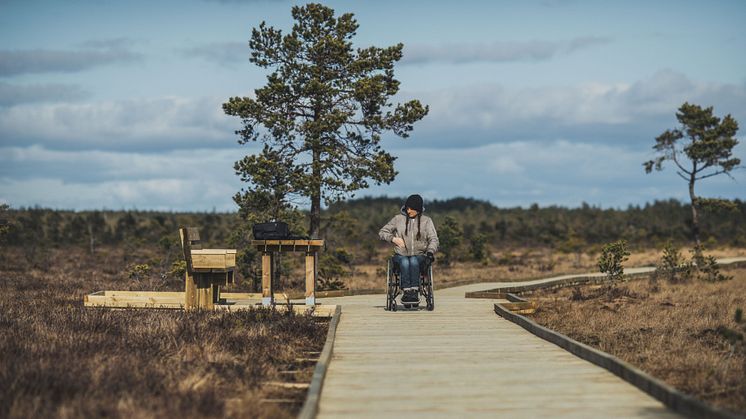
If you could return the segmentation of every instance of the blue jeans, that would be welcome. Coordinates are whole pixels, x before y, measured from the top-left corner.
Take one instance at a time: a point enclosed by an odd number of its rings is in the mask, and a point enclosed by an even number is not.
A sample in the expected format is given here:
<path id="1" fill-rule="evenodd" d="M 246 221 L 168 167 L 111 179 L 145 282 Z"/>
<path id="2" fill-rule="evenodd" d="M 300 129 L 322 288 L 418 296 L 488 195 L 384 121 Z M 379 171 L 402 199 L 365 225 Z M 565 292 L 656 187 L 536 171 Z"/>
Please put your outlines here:
<path id="1" fill-rule="evenodd" d="M 420 271 L 420 266 L 424 265 L 425 259 L 425 255 L 409 256 L 403 256 L 398 254 L 393 256 L 393 263 L 399 267 L 400 277 L 400 286 L 402 289 L 419 287 Z"/>

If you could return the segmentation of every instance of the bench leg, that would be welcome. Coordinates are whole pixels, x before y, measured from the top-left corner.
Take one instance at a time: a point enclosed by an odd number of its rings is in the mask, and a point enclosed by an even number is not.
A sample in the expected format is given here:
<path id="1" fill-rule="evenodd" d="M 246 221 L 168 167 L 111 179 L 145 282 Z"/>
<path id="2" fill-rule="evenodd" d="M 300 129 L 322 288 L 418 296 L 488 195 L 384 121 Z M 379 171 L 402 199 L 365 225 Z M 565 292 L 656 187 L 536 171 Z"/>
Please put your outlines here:
<path id="1" fill-rule="evenodd" d="M 184 304 L 185 310 L 193 310 L 198 308 L 197 285 L 195 277 L 187 272 L 185 272 L 185 300 Z"/>
<path id="2" fill-rule="evenodd" d="M 266 252 L 262 254 L 262 306 L 272 306 L 274 302 L 273 299 L 274 298 L 273 293 L 272 280 L 273 274 L 272 269 L 273 261 L 272 252 Z"/>
<path id="3" fill-rule="evenodd" d="M 198 284 L 197 292 L 198 296 L 198 309 L 210 310 L 214 309 L 213 294 L 213 287 L 209 277 L 209 275 L 201 274 L 197 274 L 198 280 L 197 282 Z"/>
<path id="4" fill-rule="evenodd" d="M 213 302 L 214 304 L 218 304 L 220 301 L 220 285 L 212 285 L 212 292 Z"/>
<path id="5" fill-rule="evenodd" d="M 308 252 L 305 257 L 305 302 L 306 306 L 315 306 L 315 290 L 317 267 L 317 252 Z"/>

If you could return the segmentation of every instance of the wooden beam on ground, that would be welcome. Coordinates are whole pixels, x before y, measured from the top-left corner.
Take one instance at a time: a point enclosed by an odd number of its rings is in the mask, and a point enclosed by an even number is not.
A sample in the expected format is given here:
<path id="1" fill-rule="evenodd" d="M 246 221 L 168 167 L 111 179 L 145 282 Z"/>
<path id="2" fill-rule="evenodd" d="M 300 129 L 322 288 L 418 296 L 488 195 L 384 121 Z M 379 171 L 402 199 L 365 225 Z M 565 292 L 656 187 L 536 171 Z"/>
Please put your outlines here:
<path id="1" fill-rule="evenodd" d="M 469 292 L 465 293 L 465 298 L 470 298 L 491 299 L 506 299 L 506 293 L 504 292 L 492 290 L 482 291 Z"/>
<path id="2" fill-rule="evenodd" d="M 309 388 L 310 384 L 306 383 L 288 382 L 282 382 L 272 381 L 263 383 L 264 385 L 283 388 L 286 389 L 301 389 L 305 390 L 305 389 Z"/>
<path id="3" fill-rule="evenodd" d="M 184 308 L 183 293 L 167 293 L 171 295 L 160 296 L 150 293 L 138 292 L 130 294 L 126 292 L 118 292 L 100 291 L 98 292 L 84 296 L 84 306 L 89 307 L 129 308 L 151 308 L 180 309 Z"/>
<path id="4" fill-rule="evenodd" d="M 309 313 L 316 317 L 329 317 L 333 316 L 337 305 L 325 305 L 321 304 L 313 306 L 308 306 L 300 304 L 294 304 L 289 307 L 297 314 L 304 314 Z M 254 304 L 249 305 L 243 304 L 219 304 L 214 306 L 216 310 L 226 310 L 233 311 L 253 309 L 257 308 L 258 306 Z M 280 312 L 284 312 L 288 310 L 288 305 L 277 305 L 273 308 Z"/>
<path id="5" fill-rule="evenodd" d="M 526 301 L 524 302 L 514 302 L 502 303 L 501 305 L 512 312 L 522 314 L 531 314 L 535 312 L 538 306 L 536 302 L 530 301 Z"/>
<path id="6" fill-rule="evenodd" d="M 220 295 L 222 299 L 227 300 L 261 300 L 264 294 L 260 293 L 247 293 L 225 292 L 221 291 Z M 273 294 L 273 298 L 278 301 L 293 300 L 298 300 L 304 298 L 304 294 L 298 290 L 294 292 L 276 292 Z"/>
<path id="7" fill-rule="evenodd" d="M 290 399 L 272 398 L 274 399 L 268 398 L 266 399 L 262 399 L 261 398 L 260 403 L 267 403 L 288 404 L 296 404 L 301 402 L 300 400 Z"/>
<path id="8" fill-rule="evenodd" d="M 119 291 L 100 291 L 84 296 L 84 306 L 89 307 L 122 308 L 130 308 L 185 309 L 184 302 L 184 293 L 180 292 Z M 284 312 L 291 308 L 296 314 L 304 314 L 309 313 L 316 317 L 330 317 L 335 313 L 336 305 L 322 305 L 308 306 L 301 304 L 293 304 L 289 306 L 285 304 L 275 305 L 274 309 L 280 312 Z M 255 309 L 261 306 L 256 303 L 247 303 L 233 302 L 226 303 L 222 302 L 212 304 L 212 309 L 233 311 Z M 261 297 L 259 293 L 226 293 L 222 296 L 230 301 L 232 296 L 242 296 Z"/>

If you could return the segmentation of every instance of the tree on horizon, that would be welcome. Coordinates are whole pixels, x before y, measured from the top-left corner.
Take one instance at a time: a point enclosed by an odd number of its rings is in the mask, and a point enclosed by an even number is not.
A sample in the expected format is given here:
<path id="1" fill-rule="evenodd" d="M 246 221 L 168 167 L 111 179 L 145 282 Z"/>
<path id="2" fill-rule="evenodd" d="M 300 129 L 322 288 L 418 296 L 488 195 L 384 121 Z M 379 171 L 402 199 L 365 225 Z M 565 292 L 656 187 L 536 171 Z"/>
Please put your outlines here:
<path id="1" fill-rule="evenodd" d="M 413 129 L 413 125 L 429 112 L 417 99 L 394 105 L 389 101 L 399 90 L 399 81 L 394 78 L 394 64 L 402 58 L 403 43 L 388 47 L 353 48 L 351 40 L 359 26 L 351 12 L 335 17 L 334 9 L 314 3 L 303 6 L 293 6 L 291 13 L 295 22 L 290 33 L 283 35 L 282 31 L 262 23 L 252 30 L 250 42 L 251 62 L 262 68 L 271 69 L 266 85 L 255 90 L 253 97 L 232 97 L 222 106 L 226 114 L 241 118 L 243 128 L 237 131 L 240 144 L 260 141 L 264 149 L 258 154 L 246 156 L 234 165 L 237 174 L 250 185 L 235 195 L 234 200 L 244 210 L 259 203 L 269 209 L 268 214 L 277 215 L 290 208 L 296 199 L 310 199 L 310 235 L 317 238 L 320 228 L 321 201 L 330 204 L 369 186 L 371 181 L 376 184 L 391 183 L 397 174 L 394 168 L 395 157 L 383 150 L 379 142 L 387 131 L 405 139 Z"/>
<path id="2" fill-rule="evenodd" d="M 738 130 L 738 122 L 729 114 L 722 119 L 713 115 L 713 107 L 705 108 L 686 102 L 678 110 L 676 116 L 681 125 L 680 128 L 666 130 L 656 138 L 656 143 L 653 148 L 659 156 L 642 164 L 647 174 L 654 169 L 658 171 L 663 170 L 663 163 L 668 159 L 676 165 L 676 174 L 687 182 L 691 204 L 692 222 L 691 226 L 696 252 L 701 252 L 699 210 L 707 208 L 731 208 L 733 203 L 721 199 L 701 198 L 696 195 L 694 188 L 697 181 L 723 174 L 730 176 L 730 172 L 738 167 L 741 161 L 731 153 L 738 142 L 735 136 Z"/>

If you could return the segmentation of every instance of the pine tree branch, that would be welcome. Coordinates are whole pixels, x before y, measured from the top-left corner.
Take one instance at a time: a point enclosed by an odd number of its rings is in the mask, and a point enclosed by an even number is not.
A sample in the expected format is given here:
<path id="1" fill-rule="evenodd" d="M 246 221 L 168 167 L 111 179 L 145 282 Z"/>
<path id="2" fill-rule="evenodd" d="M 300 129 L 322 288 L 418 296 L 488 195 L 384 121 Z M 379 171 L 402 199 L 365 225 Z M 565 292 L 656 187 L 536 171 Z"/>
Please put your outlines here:
<path id="1" fill-rule="evenodd" d="M 696 179 L 694 180 L 699 180 L 715 176 L 721 174 L 725 173 L 729 175 L 728 176 L 732 177 L 729 172 L 729 171 L 724 170 L 720 170 L 709 174 L 694 178 Z"/>
<path id="2" fill-rule="evenodd" d="M 686 181 L 688 182 L 689 180 L 689 178 L 683 175 L 680 171 L 676 171 L 676 174 Z"/>
<path id="3" fill-rule="evenodd" d="M 687 174 L 691 176 L 692 172 L 691 172 L 687 170 L 681 165 L 676 156 L 677 156 L 677 151 L 674 149 L 672 153 L 672 159 L 677 166 L 678 166 L 680 170 Z"/>

